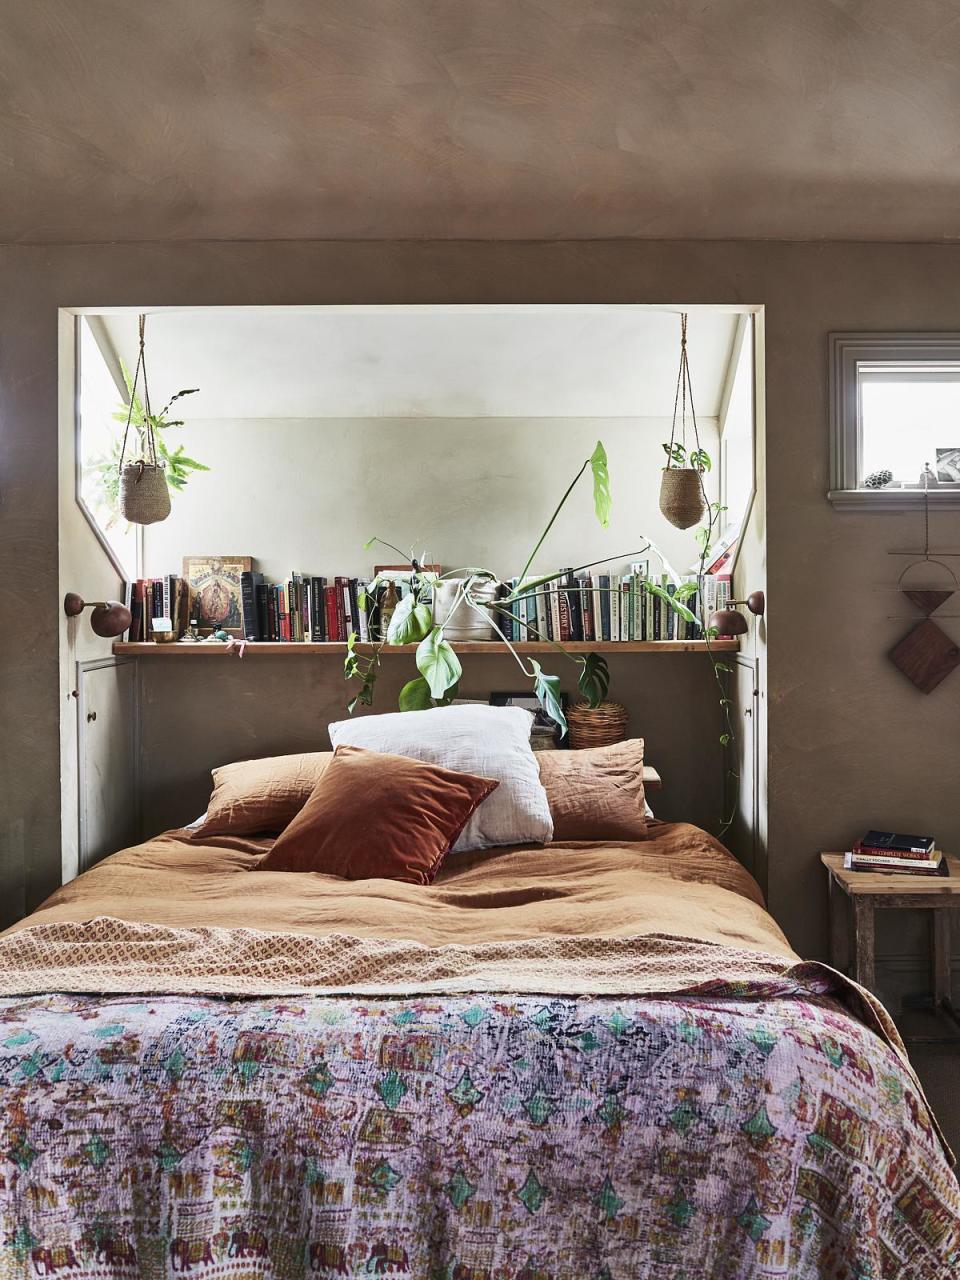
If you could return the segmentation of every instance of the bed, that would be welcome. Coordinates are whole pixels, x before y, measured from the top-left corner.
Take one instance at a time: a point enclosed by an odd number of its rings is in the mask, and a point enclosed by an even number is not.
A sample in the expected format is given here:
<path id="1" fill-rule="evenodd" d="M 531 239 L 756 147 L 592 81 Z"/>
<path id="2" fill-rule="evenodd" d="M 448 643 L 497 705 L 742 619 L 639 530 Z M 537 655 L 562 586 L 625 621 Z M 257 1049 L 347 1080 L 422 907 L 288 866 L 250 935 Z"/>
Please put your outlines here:
<path id="1" fill-rule="evenodd" d="M 419 1280 L 606 1280 L 774 1277 L 944 1280 L 960 1266 L 960 1197 L 950 1161 L 891 1022 L 873 999 L 826 967 L 801 963 L 768 913 L 754 881 L 710 835 L 687 825 L 657 823 L 640 842 L 573 841 L 452 856 L 430 886 L 253 871 L 272 840 L 174 831 L 105 859 L 0 938 L 1 1268 L 3 1276 L 410 1277 Z"/>

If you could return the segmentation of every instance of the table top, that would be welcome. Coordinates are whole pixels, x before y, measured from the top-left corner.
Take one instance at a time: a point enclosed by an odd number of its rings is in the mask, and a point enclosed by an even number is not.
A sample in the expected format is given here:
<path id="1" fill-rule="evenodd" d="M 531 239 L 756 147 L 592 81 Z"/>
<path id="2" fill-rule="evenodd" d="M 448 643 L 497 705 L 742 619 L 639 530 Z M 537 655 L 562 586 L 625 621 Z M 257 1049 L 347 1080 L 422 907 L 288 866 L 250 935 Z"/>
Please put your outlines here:
<path id="1" fill-rule="evenodd" d="M 949 877 L 873 872 L 847 870 L 843 868 L 843 853 L 821 852 L 821 861 L 844 891 L 852 896 L 939 898 L 955 898 L 960 906 L 960 859 L 950 854 L 946 854 L 950 872 Z"/>

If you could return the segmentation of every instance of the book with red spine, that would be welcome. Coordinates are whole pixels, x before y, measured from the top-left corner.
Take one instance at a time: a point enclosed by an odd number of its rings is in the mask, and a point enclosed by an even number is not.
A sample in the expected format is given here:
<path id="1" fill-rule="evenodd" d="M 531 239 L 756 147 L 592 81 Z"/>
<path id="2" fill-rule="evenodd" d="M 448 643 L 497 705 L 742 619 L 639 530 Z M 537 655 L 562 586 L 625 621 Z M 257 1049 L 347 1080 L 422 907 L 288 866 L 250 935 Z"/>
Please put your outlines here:
<path id="1" fill-rule="evenodd" d="M 866 845 L 860 840 L 856 840 L 852 847 L 852 852 L 856 855 L 862 857 L 878 857 L 900 861 L 922 861 L 930 858 L 930 851 L 917 848 L 906 850 L 895 850 L 888 846 L 874 845 Z"/>
<path id="2" fill-rule="evenodd" d="M 340 640 L 338 621 L 338 613 L 336 600 L 337 596 L 336 586 L 330 585 L 325 585 L 323 590 L 326 640 L 331 641 L 336 641 Z"/>

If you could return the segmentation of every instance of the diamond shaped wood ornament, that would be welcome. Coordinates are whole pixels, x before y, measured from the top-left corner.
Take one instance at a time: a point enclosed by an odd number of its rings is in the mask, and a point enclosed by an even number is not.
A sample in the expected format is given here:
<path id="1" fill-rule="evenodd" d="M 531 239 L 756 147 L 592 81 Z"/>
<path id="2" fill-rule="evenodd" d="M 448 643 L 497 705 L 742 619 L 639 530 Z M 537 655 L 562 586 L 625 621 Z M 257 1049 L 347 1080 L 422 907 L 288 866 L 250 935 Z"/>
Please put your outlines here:
<path id="1" fill-rule="evenodd" d="M 903 594 L 927 617 L 934 612 L 954 594 L 954 590 L 928 589 L 902 589 Z"/>
<path id="2" fill-rule="evenodd" d="M 927 617 L 904 637 L 889 654 L 890 658 L 902 673 L 923 693 L 930 694 L 960 663 L 960 648 L 943 630 Z"/>

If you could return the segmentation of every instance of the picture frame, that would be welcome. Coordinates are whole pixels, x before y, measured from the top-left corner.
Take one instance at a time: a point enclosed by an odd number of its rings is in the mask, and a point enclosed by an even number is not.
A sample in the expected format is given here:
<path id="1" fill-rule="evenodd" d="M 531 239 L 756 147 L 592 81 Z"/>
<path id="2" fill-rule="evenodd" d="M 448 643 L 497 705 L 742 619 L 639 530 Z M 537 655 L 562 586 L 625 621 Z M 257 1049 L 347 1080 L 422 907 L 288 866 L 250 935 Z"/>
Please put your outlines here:
<path id="1" fill-rule="evenodd" d="M 223 630 L 229 635 L 243 636 L 241 574 L 252 570 L 253 558 L 249 556 L 205 555 L 194 555 L 183 557 L 183 576 L 189 587 L 189 618 L 197 622 L 198 631 L 202 634 L 211 634 L 217 630 Z"/>
<path id="2" fill-rule="evenodd" d="M 955 484 L 960 482 L 960 446 L 956 447 L 936 447 L 936 475 L 939 482 L 946 484 Z"/>

